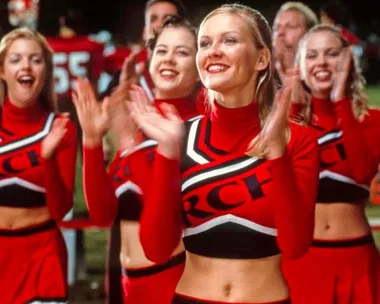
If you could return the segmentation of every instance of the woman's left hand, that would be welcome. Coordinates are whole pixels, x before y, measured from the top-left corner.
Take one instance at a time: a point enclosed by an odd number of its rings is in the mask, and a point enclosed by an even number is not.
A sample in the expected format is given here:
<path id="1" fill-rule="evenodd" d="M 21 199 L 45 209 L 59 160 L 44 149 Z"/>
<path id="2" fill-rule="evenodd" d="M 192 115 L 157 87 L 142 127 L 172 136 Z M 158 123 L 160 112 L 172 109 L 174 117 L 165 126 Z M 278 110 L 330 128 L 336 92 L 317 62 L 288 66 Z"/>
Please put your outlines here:
<path id="1" fill-rule="evenodd" d="M 47 136 L 46 136 L 42 142 L 41 147 L 41 157 L 44 159 L 51 159 L 53 156 L 57 148 L 61 142 L 67 131 L 67 130 L 66 126 L 69 121 L 69 113 L 61 113 L 62 116 L 55 119 L 55 121 L 54 121 L 51 129 Z"/>
<path id="2" fill-rule="evenodd" d="M 346 97 L 346 91 L 348 86 L 347 82 L 348 78 L 350 72 L 351 64 L 353 57 L 352 51 L 350 47 L 346 47 L 341 50 L 339 61 L 336 72 L 330 97 L 332 101 L 337 101 L 342 99 Z"/>
<path id="3" fill-rule="evenodd" d="M 249 154 L 260 157 L 264 157 L 268 159 L 275 159 L 282 156 L 286 148 L 289 137 L 289 112 L 291 101 L 291 92 L 294 81 L 297 81 L 297 76 L 293 74 L 291 81 L 287 82 L 283 88 L 277 92 L 271 112 L 267 118 L 265 123 L 260 133 L 251 142 L 248 147 Z"/>

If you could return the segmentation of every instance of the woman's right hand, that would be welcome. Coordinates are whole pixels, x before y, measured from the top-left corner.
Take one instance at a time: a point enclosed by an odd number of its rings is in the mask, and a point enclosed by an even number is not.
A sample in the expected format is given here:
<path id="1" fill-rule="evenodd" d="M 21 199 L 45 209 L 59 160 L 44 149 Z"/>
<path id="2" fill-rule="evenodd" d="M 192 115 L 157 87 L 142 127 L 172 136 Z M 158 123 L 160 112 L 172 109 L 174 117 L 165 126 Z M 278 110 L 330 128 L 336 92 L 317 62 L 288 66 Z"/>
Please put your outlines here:
<path id="1" fill-rule="evenodd" d="M 127 81 L 132 84 L 136 84 L 136 86 L 139 82 L 139 79 L 144 69 L 145 63 L 143 62 L 138 63 L 137 60 L 139 53 L 135 52 L 132 52 L 124 61 L 121 69 L 121 73 L 119 79 L 119 83 L 127 82 Z"/>
<path id="2" fill-rule="evenodd" d="M 96 146 L 101 145 L 103 136 L 105 135 L 108 130 L 110 122 L 109 109 L 109 102 L 107 97 L 102 103 L 98 102 L 94 91 L 90 83 L 87 79 L 83 80 L 79 78 L 77 82 L 76 90 L 72 95 L 73 102 L 75 106 L 80 124 L 83 131 L 83 141 L 84 145 L 93 147 Z"/>
<path id="3" fill-rule="evenodd" d="M 172 105 L 162 104 L 161 109 L 162 114 L 158 113 L 147 97 L 143 89 L 133 84 L 130 94 L 130 101 L 128 102 L 128 106 L 132 118 L 133 118 L 137 125 L 146 135 L 159 143 L 158 148 L 158 152 L 167 158 L 173 159 L 179 157 L 179 148 L 184 132 L 184 127 L 183 122 L 177 111 Z"/>

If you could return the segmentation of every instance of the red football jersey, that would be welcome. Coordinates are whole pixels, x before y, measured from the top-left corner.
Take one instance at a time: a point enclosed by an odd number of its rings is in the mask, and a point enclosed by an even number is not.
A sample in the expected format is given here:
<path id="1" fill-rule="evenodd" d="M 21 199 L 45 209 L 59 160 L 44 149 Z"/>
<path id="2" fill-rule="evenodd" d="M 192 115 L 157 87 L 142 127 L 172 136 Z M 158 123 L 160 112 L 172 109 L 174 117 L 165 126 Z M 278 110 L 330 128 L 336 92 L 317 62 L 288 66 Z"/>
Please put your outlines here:
<path id="1" fill-rule="evenodd" d="M 58 96 L 59 100 L 70 98 L 71 91 L 74 87 L 76 77 L 87 77 L 92 83 L 96 83 L 103 69 L 103 53 L 104 45 L 93 40 L 85 36 L 77 36 L 69 38 L 56 37 L 48 38 L 48 42 L 55 53 L 53 58 L 54 64 L 55 90 Z"/>
<path id="2" fill-rule="evenodd" d="M 148 50 L 143 48 L 138 54 L 136 61 L 136 69 L 140 75 L 141 73 L 139 84 L 145 91 L 149 99 L 152 101 L 154 100 L 154 85 L 148 70 Z M 118 47 L 113 52 L 106 56 L 105 61 L 105 71 L 110 74 L 114 74 L 120 71 L 122 67 L 124 61 L 132 52 L 131 48 L 125 47 Z"/>
<path id="3" fill-rule="evenodd" d="M 128 47 L 117 47 L 112 53 L 108 54 L 105 58 L 104 66 L 104 70 L 108 73 L 112 75 L 121 70 L 124 61 L 132 52 L 132 50 Z M 136 60 L 137 64 L 142 63 L 146 63 L 148 59 L 148 53 L 146 49 L 143 49 L 138 55 Z"/>

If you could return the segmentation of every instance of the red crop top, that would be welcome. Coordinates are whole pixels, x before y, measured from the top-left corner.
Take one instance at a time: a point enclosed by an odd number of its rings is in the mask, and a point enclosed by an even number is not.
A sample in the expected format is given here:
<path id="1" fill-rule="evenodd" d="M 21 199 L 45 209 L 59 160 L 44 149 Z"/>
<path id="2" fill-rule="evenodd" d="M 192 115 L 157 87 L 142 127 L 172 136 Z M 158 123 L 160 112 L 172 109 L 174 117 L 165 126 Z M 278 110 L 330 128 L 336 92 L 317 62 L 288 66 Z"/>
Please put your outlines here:
<path id="1" fill-rule="evenodd" d="M 151 187 L 146 199 L 141 221 L 141 230 L 140 235 L 143 247 L 148 258 L 158 262 L 166 259 L 176 245 L 184 226 L 184 243 L 187 250 L 199 255 L 224 258 L 259 258 L 276 254 L 282 251 L 289 259 L 303 256 L 312 241 L 314 218 L 314 207 L 318 178 L 318 147 L 314 133 L 310 128 L 291 124 L 291 139 L 284 155 L 277 159 L 269 161 L 245 155 L 248 144 L 260 130 L 257 104 L 254 102 L 244 107 L 229 110 L 217 104 L 210 117 L 199 117 L 187 122 L 187 132 L 180 160 L 168 159 L 156 153 Z"/>
<path id="2" fill-rule="evenodd" d="M 369 196 L 369 185 L 373 177 L 377 171 L 378 164 L 380 160 L 380 144 L 378 140 L 380 137 L 380 113 L 378 110 L 370 109 L 368 114 L 361 123 L 353 116 L 352 104 L 351 100 L 347 98 L 334 103 L 329 100 L 323 100 L 312 97 L 312 117 L 311 126 L 316 130 L 318 137 L 320 160 L 320 172 L 319 176 L 320 180 L 317 202 L 321 203 L 342 202 L 353 203 L 366 201 Z"/>
<path id="3" fill-rule="evenodd" d="M 19 108 L 13 105 L 10 101 L 6 100 L 1 113 L 0 130 L 0 205 L 15 208 L 20 207 L 25 208 L 47 206 L 53 219 L 61 220 L 72 207 L 73 201 L 73 192 L 75 176 L 76 150 L 76 132 L 73 123 L 69 122 L 67 126 L 68 131 L 57 149 L 54 157 L 49 160 L 42 159 L 40 155 L 41 142 L 50 131 L 55 117 L 54 113 L 47 113 L 38 106 L 27 108 Z"/>

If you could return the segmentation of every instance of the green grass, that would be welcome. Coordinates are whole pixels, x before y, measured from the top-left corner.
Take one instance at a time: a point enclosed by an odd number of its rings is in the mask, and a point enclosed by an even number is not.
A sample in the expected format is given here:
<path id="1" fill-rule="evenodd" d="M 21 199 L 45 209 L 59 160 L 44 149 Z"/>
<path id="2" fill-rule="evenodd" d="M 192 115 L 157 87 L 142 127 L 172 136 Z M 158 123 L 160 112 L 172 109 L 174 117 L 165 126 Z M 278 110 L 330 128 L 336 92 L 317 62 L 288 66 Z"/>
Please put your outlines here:
<path id="1" fill-rule="evenodd" d="M 103 277 L 106 253 L 106 241 L 108 230 L 101 230 L 93 229 L 85 231 L 85 243 L 87 267 L 88 267 L 90 275 L 90 280 L 95 280 L 101 284 Z M 76 214 L 82 214 L 87 211 L 84 199 L 82 187 L 82 167 L 78 162 L 76 181 L 76 195 L 74 209 Z M 376 106 L 380 108 L 380 87 L 368 87 L 367 92 L 371 105 Z M 368 217 L 376 217 L 380 218 L 380 207 L 374 206 L 369 204 L 366 210 Z M 375 233 L 375 239 L 379 247 L 380 245 L 380 233 Z"/>
<path id="2" fill-rule="evenodd" d="M 367 94 L 369 98 L 370 104 L 371 106 L 378 107 L 380 110 L 380 87 L 376 86 L 371 86 L 367 88 Z M 366 209 L 367 216 L 370 218 L 380 218 L 380 207 L 378 206 L 374 206 L 370 204 L 369 203 Z M 380 232 L 375 232 L 374 235 L 376 242 L 377 246 L 380 247 Z"/>

